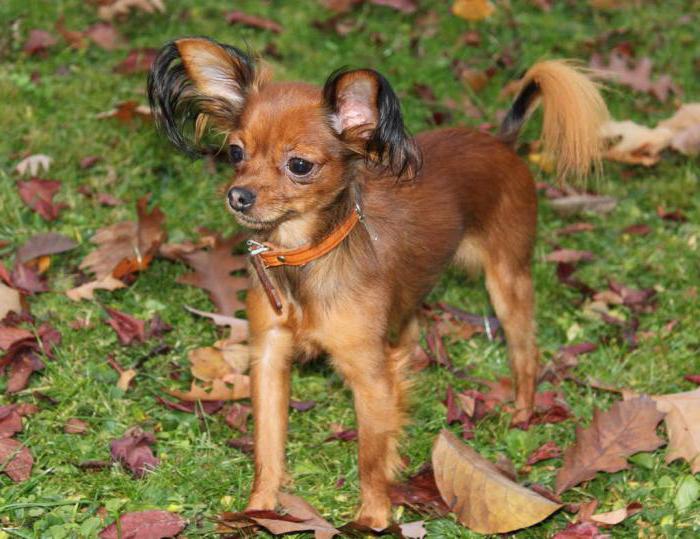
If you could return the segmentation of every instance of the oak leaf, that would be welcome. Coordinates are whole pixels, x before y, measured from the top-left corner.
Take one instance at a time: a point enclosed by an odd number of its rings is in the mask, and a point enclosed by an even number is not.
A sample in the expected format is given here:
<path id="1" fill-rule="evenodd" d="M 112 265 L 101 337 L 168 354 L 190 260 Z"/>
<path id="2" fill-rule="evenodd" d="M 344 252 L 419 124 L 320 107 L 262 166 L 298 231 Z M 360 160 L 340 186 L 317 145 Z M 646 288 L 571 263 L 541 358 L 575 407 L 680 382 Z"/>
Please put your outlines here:
<path id="1" fill-rule="evenodd" d="M 166 390 L 169 394 L 184 401 L 195 401 L 199 400 L 203 401 L 236 400 L 250 398 L 250 383 L 249 376 L 240 374 L 228 375 L 226 382 L 221 379 L 216 379 L 209 385 L 205 387 L 199 385 L 193 380 L 190 390 L 186 392 L 174 389 Z"/>
<path id="2" fill-rule="evenodd" d="M 432 457 L 436 483 L 443 499 L 455 514 L 460 523 L 479 533 L 505 533 L 537 524 L 562 506 L 553 502 L 505 477 L 495 466 L 461 441 L 449 431 L 443 430 L 434 443 Z"/>
<path id="3" fill-rule="evenodd" d="M 61 182 L 57 180 L 48 180 L 34 177 L 26 181 L 18 181 L 17 184 L 19 194 L 24 203 L 44 219 L 50 221 L 57 219 L 60 212 L 66 205 L 53 202 L 54 197 L 61 187 Z"/>
<path id="4" fill-rule="evenodd" d="M 131 10 L 140 10 L 148 13 L 165 12 L 165 6 L 163 0 L 108 0 L 99 2 L 101 5 L 98 10 L 98 15 L 101 19 L 109 21 L 117 17 L 122 17 L 128 15 Z"/>
<path id="5" fill-rule="evenodd" d="M 246 257 L 242 255 L 232 255 L 232 249 L 244 240 L 245 235 L 237 234 L 226 238 L 216 237 L 214 246 L 207 250 L 199 250 L 189 253 L 183 253 L 178 257 L 193 268 L 194 272 L 183 275 L 178 278 L 177 282 L 201 288 L 208 292 L 219 313 L 228 316 L 233 316 L 237 311 L 245 308 L 244 303 L 236 296 L 247 287 L 247 278 L 238 276 L 231 276 L 232 272 L 242 270 L 246 267 Z"/>
<path id="6" fill-rule="evenodd" d="M 43 154 L 33 154 L 21 160 L 15 167 L 15 171 L 22 176 L 28 172 L 30 176 L 37 176 L 42 170 L 47 173 L 53 160 L 50 156 Z"/>
<path id="7" fill-rule="evenodd" d="M 96 244 L 98 248 L 87 256 L 80 264 L 80 269 L 85 269 L 95 274 L 98 281 L 110 275 L 118 279 L 133 273 L 146 269 L 155 255 L 161 243 L 165 241 L 167 234 L 164 227 L 165 221 L 165 216 L 157 206 L 149 213 L 147 209 L 147 197 L 142 197 L 137 204 L 138 222 L 127 221 L 114 224 L 100 230 L 91 238 L 91 242 Z"/>
<path id="8" fill-rule="evenodd" d="M 666 414 L 664 418 L 669 438 L 668 450 L 664 462 L 669 463 L 682 457 L 689 463 L 693 474 L 700 472 L 700 388 L 692 391 L 665 395 L 652 396 L 659 411 Z"/>
<path id="9" fill-rule="evenodd" d="M 556 478 L 556 493 L 560 494 L 566 490 L 584 481 L 593 479 L 598 471 L 614 472 L 628 468 L 627 457 L 637 452 L 654 450 L 665 443 L 656 435 L 656 427 L 665 415 L 658 411 L 654 402 L 649 397 L 640 397 L 616 403 L 604 413 L 596 408 L 589 428 L 576 427 L 576 443 L 565 451 L 563 465 Z"/>
<path id="10" fill-rule="evenodd" d="M 101 279 L 89 282 L 82 285 L 66 291 L 66 296 L 73 301 L 88 300 L 94 300 L 94 292 L 97 290 L 104 290 L 111 291 L 127 287 L 121 280 L 115 278 L 111 275 L 107 275 Z"/>

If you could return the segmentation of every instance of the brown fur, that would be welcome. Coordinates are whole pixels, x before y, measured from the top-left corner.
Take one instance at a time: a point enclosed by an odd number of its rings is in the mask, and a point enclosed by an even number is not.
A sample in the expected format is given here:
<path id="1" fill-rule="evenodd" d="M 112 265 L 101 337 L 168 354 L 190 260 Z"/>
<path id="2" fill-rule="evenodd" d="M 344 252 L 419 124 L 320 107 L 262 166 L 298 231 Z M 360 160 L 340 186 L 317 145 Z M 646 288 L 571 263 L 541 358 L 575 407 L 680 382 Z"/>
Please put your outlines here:
<path id="1" fill-rule="evenodd" d="M 352 211 L 355 191 L 359 191 L 366 221 L 379 238 L 375 242 L 359 224 L 337 249 L 303 267 L 280 267 L 267 270 L 284 297 L 281 316 L 274 312 L 254 273 L 246 304 L 251 330 L 253 411 L 255 422 L 255 481 L 249 504 L 250 509 L 275 509 L 278 491 L 285 480 L 284 449 L 287 430 L 290 368 L 294 357 L 326 352 L 353 392 L 359 430 L 359 464 L 362 502 L 357 520 L 376 529 L 387 526 L 390 515 L 389 487 L 400 464 L 397 442 L 406 417 L 406 378 L 404 370 L 419 337 L 416 309 L 451 262 L 472 272 L 482 268 L 494 308 L 504 328 L 515 381 L 516 407 L 515 422 L 527 421 L 532 411 L 539 356 L 535 340 L 534 303 L 530 266 L 536 227 L 536 192 L 529 169 L 508 145 L 493 136 L 460 128 L 436 130 L 418 135 L 415 140 L 423 160 L 422 168 L 412 181 L 400 181 L 370 159 L 358 159 L 355 154 L 381 119 L 375 113 L 356 126 L 357 110 L 343 111 L 354 125 L 340 136 L 319 88 L 303 83 L 267 83 L 248 89 L 241 115 L 232 122 L 228 142 L 245 148 L 246 157 L 238 166 L 233 185 L 255 191 L 258 200 L 247 212 L 234 212 L 240 223 L 256 230 L 256 238 L 287 249 L 319 241 Z M 560 155 L 562 170 L 584 172 L 596 155 L 591 113 L 601 117 L 597 92 L 574 69 L 560 62 L 535 65 L 525 77 L 538 80 L 545 109 L 545 142 Z M 365 92 L 366 87 L 379 88 L 375 72 L 360 71 L 336 86 L 351 97 L 340 99 L 341 108 Z M 298 182 L 284 167 L 290 156 L 302 157 L 316 164 L 309 177 Z M 347 88 L 360 77 L 373 78 L 358 89 Z M 197 88 L 206 88 L 207 81 L 198 81 Z M 188 68 L 192 76 L 204 70 Z M 366 103 L 371 110 L 380 99 Z"/>

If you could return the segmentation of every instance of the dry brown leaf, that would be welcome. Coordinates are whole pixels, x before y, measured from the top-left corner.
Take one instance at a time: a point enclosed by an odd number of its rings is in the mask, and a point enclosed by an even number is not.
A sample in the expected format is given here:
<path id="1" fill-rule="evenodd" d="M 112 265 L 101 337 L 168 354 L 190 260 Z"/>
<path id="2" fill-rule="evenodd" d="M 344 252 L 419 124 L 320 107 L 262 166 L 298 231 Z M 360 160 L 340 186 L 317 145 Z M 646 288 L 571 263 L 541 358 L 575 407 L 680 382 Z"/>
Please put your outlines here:
<path id="1" fill-rule="evenodd" d="M 433 445 L 432 460 L 437 486 L 443 498 L 462 524 L 479 533 L 506 533 L 534 525 L 547 517 L 561 506 L 518 484 L 505 477 L 495 466 L 461 441 L 447 430 L 443 430 Z"/>
<path id="2" fill-rule="evenodd" d="M 313 531 L 316 539 L 329 539 L 341 533 L 321 516 L 316 509 L 300 497 L 283 492 L 279 494 L 279 502 L 286 515 L 289 515 L 301 522 L 292 522 L 288 520 L 252 517 L 253 520 L 275 535 L 288 533 L 298 531 Z"/>
<path id="3" fill-rule="evenodd" d="M 162 0 L 116 0 L 101 6 L 98 10 L 98 15 L 101 19 L 109 21 L 118 16 L 127 16 L 131 10 L 140 10 L 149 13 L 153 13 L 157 11 L 162 13 L 165 12 L 165 6 Z"/>
<path id="4" fill-rule="evenodd" d="M 186 392 L 178 390 L 165 390 L 171 395 L 185 401 L 195 401 L 236 400 L 250 398 L 250 381 L 248 375 L 234 374 L 227 376 L 227 383 L 219 379 L 214 380 L 209 386 L 205 387 L 199 385 L 193 380 L 190 390 Z M 228 384 L 232 384 L 231 388 Z"/>
<path id="5" fill-rule="evenodd" d="M 677 459 L 682 458 L 689 462 L 693 474 L 700 472 L 700 388 L 693 391 L 666 395 L 652 396 L 659 411 L 666 413 L 665 422 L 669 438 L 668 450 L 664 462 L 669 463 Z"/>
<path id="6" fill-rule="evenodd" d="M 494 5 L 489 0 L 455 0 L 452 9 L 452 14 L 469 21 L 479 21 L 491 16 L 495 9 Z"/>
<path id="7" fill-rule="evenodd" d="M 608 411 L 602 412 L 596 408 L 589 428 L 576 427 L 576 443 L 565 451 L 563 465 L 556 478 L 556 493 L 560 494 L 566 490 L 584 481 L 593 479 L 598 471 L 614 472 L 628 468 L 627 457 L 641 451 L 652 451 L 665 443 L 656 435 L 656 427 L 664 416 L 657 408 L 655 403 L 647 396 L 615 403 Z"/>
<path id="8" fill-rule="evenodd" d="M 131 382 L 137 374 L 137 371 L 134 369 L 126 369 L 119 373 L 119 378 L 117 384 L 118 388 L 125 392 L 128 391 Z"/>
<path id="9" fill-rule="evenodd" d="M 10 477 L 13 481 L 18 482 L 24 481 L 30 478 L 33 463 L 33 457 L 27 448 L 18 441 L 10 438 L 0 438 L 0 472 L 4 473 Z"/>
<path id="10" fill-rule="evenodd" d="M 639 502 L 633 502 L 627 506 L 619 509 L 603 513 L 593 514 L 587 520 L 606 526 L 613 526 L 622 522 L 631 516 L 640 512 L 643 507 Z"/>
<path id="11" fill-rule="evenodd" d="M 210 249 L 181 254 L 180 258 L 196 271 L 178 277 L 177 282 L 194 286 L 205 289 L 209 294 L 219 313 L 228 316 L 233 316 L 236 311 L 244 309 L 246 305 L 237 297 L 238 293 L 247 287 L 247 277 L 231 276 L 232 272 L 241 270 L 246 267 L 246 257 L 242 255 L 233 255 L 231 250 L 245 238 L 244 234 L 237 234 L 224 239 L 217 236 L 215 245 Z"/>
<path id="12" fill-rule="evenodd" d="M 95 273 L 97 280 L 101 280 L 110 275 L 116 278 L 120 278 L 147 268 L 161 243 L 165 240 L 167 235 L 164 228 L 165 216 L 157 206 L 149 213 L 147 209 L 147 197 L 142 197 L 137 204 L 138 222 L 129 221 L 121 222 L 99 230 L 90 240 L 99 247 L 83 260 L 79 267 Z"/>
<path id="13" fill-rule="evenodd" d="M 21 296 L 19 292 L 13 288 L 11 288 L 0 282 L 0 320 L 4 319 L 9 312 L 14 312 L 19 314 L 22 310 L 21 300 Z"/>
<path id="14" fill-rule="evenodd" d="M 78 287 L 66 291 L 66 296 L 73 301 L 88 300 L 94 300 L 94 292 L 97 290 L 106 290 L 111 291 L 126 287 L 126 285 L 120 280 L 115 278 L 108 274 L 106 277 L 98 280 L 86 283 Z"/>
<path id="15" fill-rule="evenodd" d="M 617 204 L 617 200 L 612 197 L 587 194 L 575 194 L 548 201 L 550 205 L 555 212 L 562 216 L 571 216 L 586 211 L 602 214 L 607 214 L 614 210 Z"/>
<path id="16" fill-rule="evenodd" d="M 216 325 L 223 326 L 228 326 L 230 329 L 230 334 L 227 342 L 236 343 L 247 340 L 249 331 L 248 320 L 202 311 L 185 305 L 185 309 L 194 314 L 211 319 Z"/>
<path id="17" fill-rule="evenodd" d="M 651 78 L 652 62 L 650 58 L 644 57 L 637 60 L 635 67 L 630 67 L 630 58 L 618 53 L 612 53 L 609 58 L 607 66 L 599 54 L 594 54 L 591 59 L 590 66 L 598 78 L 619 83 L 640 92 L 653 94 L 661 102 L 665 102 L 671 92 L 678 94 L 679 90 L 668 75 L 662 75 L 652 82 Z"/>

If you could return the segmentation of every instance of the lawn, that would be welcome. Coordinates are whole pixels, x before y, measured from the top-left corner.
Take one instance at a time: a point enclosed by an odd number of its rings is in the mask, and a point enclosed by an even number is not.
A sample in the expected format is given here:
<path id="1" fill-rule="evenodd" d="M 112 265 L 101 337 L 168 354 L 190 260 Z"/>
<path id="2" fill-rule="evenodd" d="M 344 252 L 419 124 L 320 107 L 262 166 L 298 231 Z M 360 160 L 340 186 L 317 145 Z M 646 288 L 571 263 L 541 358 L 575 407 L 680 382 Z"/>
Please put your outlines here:
<path id="1" fill-rule="evenodd" d="M 227 235 L 237 230 L 220 193 L 230 175 L 228 166 L 179 156 L 146 119 L 125 123 L 96 116 L 130 100 L 145 105 L 145 73 L 121 74 L 113 71 L 133 47 L 157 47 L 180 35 L 202 35 L 260 52 L 278 77 L 320 83 L 338 66 L 372 66 L 386 75 L 401 98 L 407 125 L 413 133 L 441 125 L 495 126 L 510 100 L 500 90 L 538 59 L 565 57 L 587 61 L 595 51 L 606 56 L 615 46 L 652 59 L 654 77 L 667 73 L 683 92 L 664 101 L 613 83 L 604 92 L 613 117 L 652 125 L 700 96 L 699 3 L 693 0 L 629 2 L 639 6 L 601 11 L 580 0 L 557 1 L 548 12 L 529 0 L 497 1 L 495 13 L 481 22 L 468 22 L 451 14 L 447 2 L 420 0 L 418 13 L 408 14 L 365 2 L 346 15 L 338 33 L 325 21 L 334 15 L 315 0 L 283 2 L 166 1 L 166 13 L 134 13 L 114 23 L 125 42 L 111 51 L 91 43 L 81 49 L 70 48 L 54 27 L 61 16 L 68 30 L 82 30 L 98 21 L 96 3 L 76 0 L 6 0 L 0 4 L 0 217 L 0 260 L 10 268 L 14 250 L 38 232 L 55 231 L 74 239 L 80 245 L 69 252 L 52 256 L 46 275 L 52 291 L 28 297 L 32 315 L 40 322 L 51 322 L 63 339 L 43 371 L 34 374 L 27 389 L 8 397 L 0 376 L 0 404 L 35 403 L 41 410 L 27 419 L 17 438 L 30 449 L 36 461 L 30 479 L 16 484 L 0 472 L 0 537 L 91 537 L 122 512 L 166 508 L 189 519 L 186 537 L 213 536 L 215 514 L 244 509 L 253 473 L 251 457 L 225 444 L 236 434 L 220 414 L 203 416 L 170 410 L 158 402 L 164 387 L 188 386 L 188 351 L 211 344 L 221 335 L 210 321 L 190 315 L 183 306 L 214 310 L 204 290 L 175 283 L 187 266 L 158 258 L 126 289 L 97 293 L 95 301 L 72 302 L 64 293 L 80 279 L 77 266 L 94 247 L 89 241 L 99 228 L 135 217 L 135 202 L 146 194 L 164 213 L 170 243 L 195 238 L 201 226 Z M 697 297 L 700 280 L 700 162 L 670 151 L 652 168 L 606 162 L 601 178 L 587 187 L 618 200 L 610 214 L 589 213 L 564 219 L 551 209 L 543 193 L 534 266 L 540 348 L 547 363 L 564 344 L 595 342 L 598 349 L 582 357 L 575 376 L 640 393 L 663 394 L 695 389 L 683 376 L 700 373 L 700 309 Z M 309 412 L 292 411 L 287 454 L 295 492 L 309 501 L 330 521 L 339 525 L 351 520 L 358 500 L 356 442 L 325 442 L 333 422 L 349 428 L 355 424 L 350 393 L 323 360 L 294 368 L 292 396 L 317 403 Z M 679 502 L 679 487 L 693 478 L 687 461 L 664 462 L 665 448 L 635 456 L 629 470 L 601 475 L 564 493 L 565 504 L 599 500 L 598 512 L 642 502 L 642 512 L 611 529 L 613 537 L 697 537 L 700 533 L 700 498 Z M 595 408 L 608 409 L 620 395 L 566 380 L 560 387 L 575 419 L 518 430 L 509 428 L 509 414 L 495 413 L 478 422 L 471 446 L 492 461 L 504 454 L 520 469 L 531 451 L 550 439 L 563 448 L 574 441 L 576 422 L 587 426 Z M 627 320 L 639 316 L 638 343 L 632 347 L 619 329 L 584 310 L 582 293 L 561 283 L 545 256 L 557 247 L 593 252 L 596 258 L 580 267 L 575 275 L 595 290 L 606 289 L 610 279 L 638 289 L 656 289 L 656 309 L 636 315 L 623 305 L 613 311 Z M 459 391 L 480 387 L 439 367 L 431 366 L 417 374 L 410 423 L 402 447 L 411 474 L 429 459 L 433 439 L 446 426 L 444 398 L 448 385 Z M 48 222 L 24 205 L 17 194 L 15 164 L 30 154 L 47 154 L 54 160 L 44 177 L 62 181 L 57 200 L 67 205 L 56 221 Z M 77 465 L 90 460 L 109 460 L 109 443 L 135 424 L 155 433 L 159 467 L 138 480 L 116 463 L 92 472 Z M 509 374 L 504 342 L 477 335 L 469 340 L 446 340 L 453 362 L 474 377 L 495 379 Z M 175 329 L 162 338 L 169 351 L 144 360 L 157 341 L 124 347 L 106 323 L 105 305 L 147 320 L 156 314 Z M 491 312 L 484 286 L 450 271 L 427 299 L 430 304 L 441 301 L 484 316 Z M 225 14 L 233 8 L 279 21 L 285 28 L 281 34 L 227 23 Z M 550 537 L 576 517 L 561 510 L 541 524 L 514 534 L 518 538 Z M 427 522 L 428 537 L 478 537 L 449 517 Z M 537 464 L 520 482 L 552 487 L 561 459 Z M 58 41 L 43 54 L 30 55 L 22 50 L 31 29 L 49 30 Z M 110 355 L 126 368 L 141 363 L 132 387 L 125 392 L 116 387 L 118 375 L 105 359 Z M 454 63 L 488 75 L 478 90 L 455 77 Z M 83 185 L 125 201 L 123 205 L 105 206 L 78 191 Z M 81 436 L 64 433 L 64 423 L 73 417 L 88 422 L 89 430 Z M 594 230 L 565 236 L 556 231 L 579 220 L 594 224 Z M 539 132 L 535 120 L 521 137 L 523 158 Z M 661 219 L 658 208 L 680 211 L 686 220 Z M 625 233 L 626 226 L 648 224 L 648 235 Z M 395 516 L 406 523 L 420 516 L 398 507 Z M 554 176 L 532 165 L 539 182 L 554 182 Z M 432 104 L 415 85 L 431 88 L 438 104 Z M 100 156 L 94 167 L 81 168 L 82 158 Z M 75 320 L 92 321 L 85 329 L 73 329 Z M 174 369 L 182 372 L 180 381 L 170 379 Z"/>

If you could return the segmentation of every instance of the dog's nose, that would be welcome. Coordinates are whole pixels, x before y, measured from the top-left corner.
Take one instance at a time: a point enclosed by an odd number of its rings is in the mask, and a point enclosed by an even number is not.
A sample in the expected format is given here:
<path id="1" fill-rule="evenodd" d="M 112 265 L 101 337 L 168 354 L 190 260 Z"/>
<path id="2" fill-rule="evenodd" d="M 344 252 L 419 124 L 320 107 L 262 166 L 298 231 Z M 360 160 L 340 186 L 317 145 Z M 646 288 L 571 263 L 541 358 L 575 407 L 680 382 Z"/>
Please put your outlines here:
<path id="1" fill-rule="evenodd" d="M 252 207 L 256 199 L 256 195 L 254 192 L 244 188 L 238 187 L 232 187 L 228 192 L 228 201 L 231 208 L 237 211 L 246 211 Z"/>

